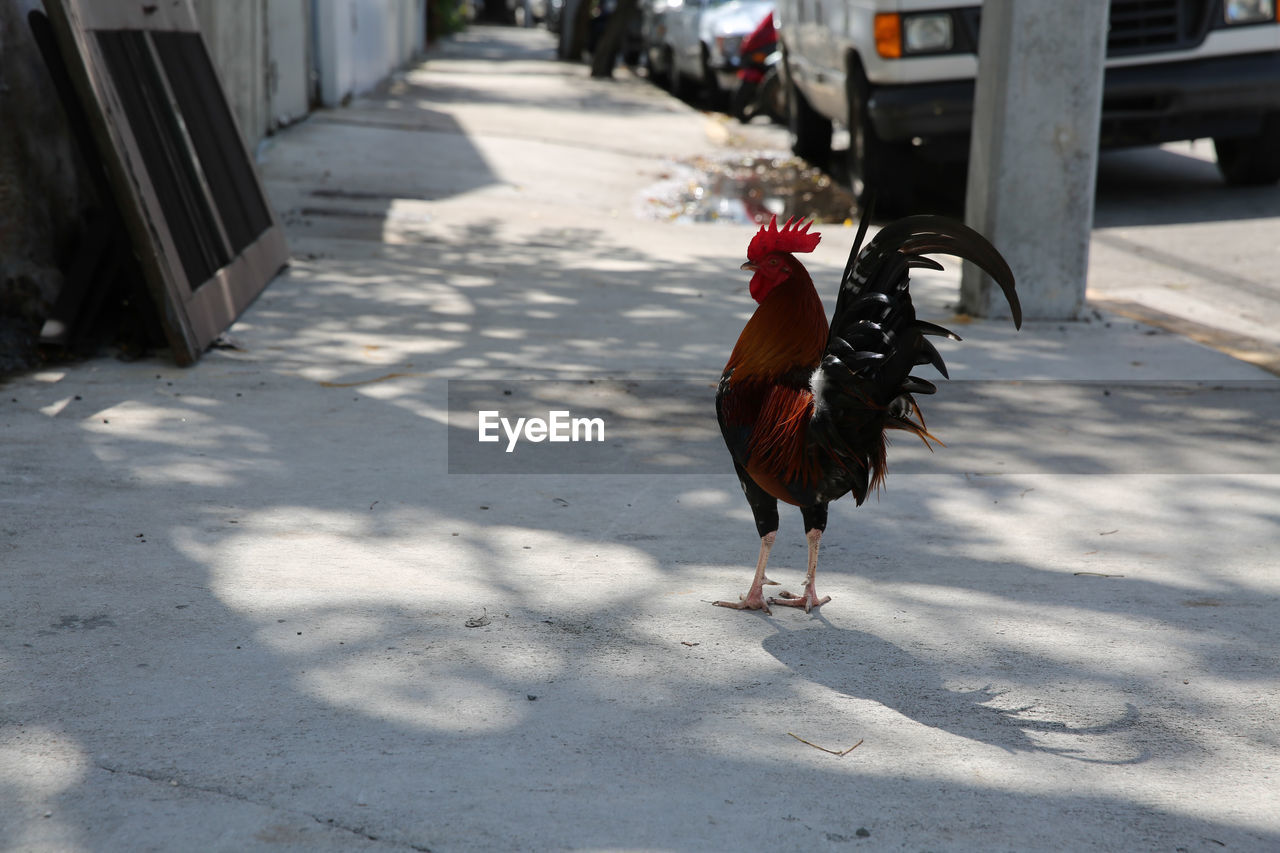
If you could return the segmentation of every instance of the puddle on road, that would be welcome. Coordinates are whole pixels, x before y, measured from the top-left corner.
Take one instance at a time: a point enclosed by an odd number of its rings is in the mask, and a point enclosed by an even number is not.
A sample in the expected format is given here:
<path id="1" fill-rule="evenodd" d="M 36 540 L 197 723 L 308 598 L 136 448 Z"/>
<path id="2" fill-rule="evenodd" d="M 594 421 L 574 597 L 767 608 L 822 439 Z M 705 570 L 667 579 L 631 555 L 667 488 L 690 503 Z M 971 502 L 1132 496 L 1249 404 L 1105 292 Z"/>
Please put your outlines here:
<path id="1" fill-rule="evenodd" d="M 793 216 L 815 219 L 817 223 L 845 223 L 853 220 L 855 203 L 850 192 L 821 170 L 798 158 L 784 154 L 754 152 L 748 155 L 691 158 L 671 162 L 668 174 L 642 194 L 640 215 L 644 218 L 678 222 L 725 222 L 735 224 L 762 224 L 776 214 L 781 221 Z"/>

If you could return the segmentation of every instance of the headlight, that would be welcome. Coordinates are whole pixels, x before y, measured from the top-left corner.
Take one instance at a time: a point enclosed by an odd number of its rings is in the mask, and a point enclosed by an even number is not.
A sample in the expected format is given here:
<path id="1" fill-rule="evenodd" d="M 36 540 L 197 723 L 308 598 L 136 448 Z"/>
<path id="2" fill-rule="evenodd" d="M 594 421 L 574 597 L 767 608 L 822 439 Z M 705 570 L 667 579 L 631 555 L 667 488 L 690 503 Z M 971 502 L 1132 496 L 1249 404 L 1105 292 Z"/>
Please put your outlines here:
<path id="1" fill-rule="evenodd" d="M 895 13 L 880 13 L 874 17 L 874 33 L 878 55 L 884 58 L 896 58 L 913 55 L 950 52 L 954 46 L 953 20 L 949 12 L 900 15 Z"/>
<path id="2" fill-rule="evenodd" d="M 1249 24 L 1275 20 L 1276 16 L 1276 7 L 1275 0 L 1224 0 L 1223 8 L 1224 20 L 1227 25 Z"/>
<path id="3" fill-rule="evenodd" d="M 717 36 L 715 39 L 715 46 L 719 55 L 720 61 L 725 62 L 731 61 L 739 55 L 743 38 L 742 36 Z"/>
<path id="4" fill-rule="evenodd" d="M 903 16 L 902 28 L 903 38 L 903 52 L 908 54 L 941 52 L 949 50 L 953 47 L 952 17 L 946 13 Z M 1258 0 L 1259 3 L 1267 0 Z"/>

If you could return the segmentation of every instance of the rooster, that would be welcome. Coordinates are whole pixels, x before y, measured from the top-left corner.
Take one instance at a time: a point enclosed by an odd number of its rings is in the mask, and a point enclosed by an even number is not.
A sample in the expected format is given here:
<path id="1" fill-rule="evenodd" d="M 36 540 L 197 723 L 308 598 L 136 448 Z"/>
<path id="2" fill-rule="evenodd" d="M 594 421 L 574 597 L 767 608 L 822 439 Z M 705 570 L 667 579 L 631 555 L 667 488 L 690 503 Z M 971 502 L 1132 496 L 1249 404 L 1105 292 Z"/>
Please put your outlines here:
<path id="1" fill-rule="evenodd" d="M 818 553 L 830 502 L 850 492 L 859 506 L 882 483 L 886 468 L 886 430 L 904 430 L 929 444 L 932 439 L 913 395 L 935 393 L 934 384 L 910 374 L 914 366 L 932 364 L 946 378 L 946 365 L 927 335 L 961 340 L 948 329 L 917 319 L 908 289 L 910 268 L 944 269 L 928 253 L 940 252 L 969 259 L 993 276 L 1009 303 L 1015 327 L 1021 326 L 1021 310 L 1012 273 L 1002 256 L 982 235 L 962 224 L 939 216 L 911 216 L 888 224 L 862 249 L 870 212 L 864 214 L 842 279 L 830 327 L 813 281 L 795 254 L 815 250 L 821 235 L 790 219 L 779 229 L 775 218 L 751 239 L 742 269 L 753 273 L 748 290 L 759 305 L 740 335 L 719 381 L 715 405 L 721 429 L 762 541 L 750 590 L 737 601 L 715 601 L 718 606 L 769 612 L 770 603 L 804 608 L 806 612 L 831 600 L 817 595 L 815 582 Z M 786 592 L 765 600 L 766 565 L 778 531 L 778 500 L 800 507 L 808 545 L 808 564 L 803 595 Z"/>

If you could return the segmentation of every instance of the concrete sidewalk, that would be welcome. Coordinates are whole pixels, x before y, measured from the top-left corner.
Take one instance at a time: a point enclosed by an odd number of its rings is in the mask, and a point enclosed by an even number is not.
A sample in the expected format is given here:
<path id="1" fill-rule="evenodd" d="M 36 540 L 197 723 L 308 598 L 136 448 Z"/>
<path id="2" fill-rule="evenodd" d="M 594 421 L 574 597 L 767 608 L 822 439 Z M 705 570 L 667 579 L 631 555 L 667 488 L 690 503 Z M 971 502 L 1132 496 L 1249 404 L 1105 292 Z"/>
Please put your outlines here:
<path id="1" fill-rule="evenodd" d="M 702 406 L 713 430 L 712 385 L 751 306 L 739 266 L 753 228 L 725 225 L 680 226 L 637 217 L 646 189 L 670 173 L 668 159 L 785 142 L 771 127 L 707 134 L 708 118 L 639 81 L 591 82 L 581 67 L 557 63 L 544 31 L 472 28 L 379 95 L 315 117 L 276 137 L 262 156 L 269 192 L 287 223 L 295 261 L 196 368 L 102 358 L 18 378 L 0 389 L 0 842 L 4 850 L 1272 850 L 1280 848 L 1280 697 L 1277 544 L 1280 516 L 1280 385 L 1272 375 L 1178 336 L 1106 314 L 1089 323 L 966 323 L 944 353 L 955 380 L 925 405 L 930 425 L 949 445 L 932 456 L 901 441 L 891 451 L 888 489 L 861 508 L 834 503 L 819 577 L 832 602 L 817 613 L 746 614 L 708 605 L 746 590 L 758 541 L 727 459 L 721 474 L 448 474 L 447 379 L 671 379 L 673 418 Z M 785 514 L 771 576 L 794 585 L 805 560 L 798 513 Z M 831 293 L 854 229 L 829 226 L 809 268 Z M 950 323 L 958 272 L 921 276 L 921 314 Z"/>

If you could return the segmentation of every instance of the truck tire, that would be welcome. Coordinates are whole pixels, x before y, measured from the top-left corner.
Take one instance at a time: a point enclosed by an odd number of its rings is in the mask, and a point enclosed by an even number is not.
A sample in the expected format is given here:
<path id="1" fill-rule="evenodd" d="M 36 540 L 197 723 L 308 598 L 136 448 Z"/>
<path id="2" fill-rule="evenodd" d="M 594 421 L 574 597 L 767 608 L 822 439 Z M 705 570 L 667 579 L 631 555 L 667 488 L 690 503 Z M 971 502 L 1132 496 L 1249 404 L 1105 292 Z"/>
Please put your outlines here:
<path id="1" fill-rule="evenodd" d="M 704 43 L 701 47 L 701 55 L 700 64 L 701 70 L 702 90 L 709 102 L 715 109 L 723 110 L 728 94 L 721 89 L 717 76 L 711 66 L 708 48 Z"/>
<path id="2" fill-rule="evenodd" d="M 884 211 L 906 210 L 913 205 L 914 187 L 911 149 L 908 145 L 887 142 L 880 138 L 868 114 L 869 86 L 858 59 L 851 56 L 847 78 L 848 118 L 850 140 L 846 163 L 850 181 L 850 188 L 859 206 L 863 207 L 873 194 Z"/>
<path id="3" fill-rule="evenodd" d="M 1262 131 L 1254 137 L 1228 138 L 1215 138 L 1214 142 L 1218 167 L 1226 183 L 1233 186 L 1251 186 L 1273 184 L 1280 180 L 1280 113 L 1271 113 L 1264 118 Z"/>
<path id="4" fill-rule="evenodd" d="M 672 72 L 670 48 L 665 45 L 651 46 L 648 50 L 649 80 L 659 88 L 670 91 L 672 83 Z"/>
<path id="5" fill-rule="evenodd" d="M 817 165 L 823 165 L 829 160 L 831 148 L 832 125 L 830 120 L 815 111 L 796 86 L 793 79 L 789 84 L 788 99 L 788 127 L 790 132 L 791 148 L 794 154 Z"/>
<path id="6" fill-rule="evenodd" d="M 758 84 L 750 82 L 739 80 L 730 95 L 730 114 L 744 124 L 749 123 L 757 113 L 757 100 Z"/>
<path id="7" fill-rule="evenodd" d="M 697 80 L 686 75 L 673 62 L 671 74 L 671 91 L 674 96 L 690 103 L 696 103 L 699 92 L 699 86 Z"/>
<path id="8" fill-rule="evenodd" d="M 771 121 L 781 124 L 787 119 L 787 94 L 778 65 L 773 65 L 766 73 L 764 79 L 760 82 L 757 98 L 758 110 L 769 116 Z"/>

